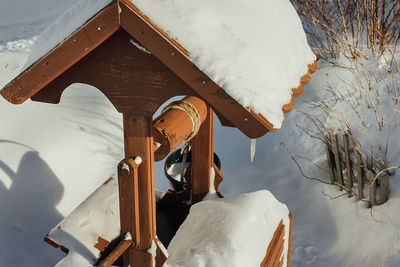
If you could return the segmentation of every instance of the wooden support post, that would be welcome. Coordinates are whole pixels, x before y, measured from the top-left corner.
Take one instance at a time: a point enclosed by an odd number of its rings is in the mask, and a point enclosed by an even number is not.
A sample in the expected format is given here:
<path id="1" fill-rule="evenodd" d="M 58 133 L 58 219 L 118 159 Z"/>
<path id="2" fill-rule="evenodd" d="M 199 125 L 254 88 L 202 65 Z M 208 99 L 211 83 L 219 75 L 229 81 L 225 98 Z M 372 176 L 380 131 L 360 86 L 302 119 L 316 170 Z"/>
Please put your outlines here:
<path id="1" fill-rule="evenodd" d="M 335 159 L 336 168 L 336 172 L 338 183 L 343 186 L 343 179 L 341 165 L 340 160 L 339 149 L 338 136 L 336 135 L 334 135 L 333 142 L 333 151 Z M 340 187 L 340 191 L 344 190 L 342 189 L 344 188 Z"/>
<path id="2" fill-rule="evenodd" d="M 328 136 L 324 135 L 324 137 L 326 153 L 328 164 L 329 172 L 332 185 L 333 184 L 335 183 L 335 178 L 332 159 L 331 154 L 331 150 L 330 139 Z"/>
<path id="3" fill-rule="evenodd" d="M 347 178 L 348 196 L 349 198 L 353 196 L 352 191 L 353 184 L 352 177 L 352 172 L 350 160 L 349 138 L 349 136 L 347 133 L 343 135 L 344 150 L 345 156 L 345 161 Z"/>
<path id="4" fill-rule="evenodd" d="M 139 267 L 153 267 L 153 258 L 151 254 L 147 252 L 151 246 L 156 233 L 155 206 L 154 167 L 153 140 L 151 132 L 152 126 L 152 121 L 151 117 L 143 116 L 133 116 L 125 113 L 123 117 L 124 129 L 125 159 L 141 158 L 141 162 L 138 168 L 138 192 L 133 191 L 131 186 L 125 186 L 133 183 L 130 176 L 119 179 L 121 232 L 123 236 L 128 232 L 133 234 L 139 230 L 139 237 L 133 237 L 134 240 L 140 240 L 135 246 L 131 246 L 124 255 L 124 266 Z M 133 212 L 137 204 L 139 213 Z M 136 226 L 139 221 L 139 227 Z"/>
<path id="5" fill-rule="evenodd" d="M 214 113 L 211 107 L 207 105 L 207 117 L 201 126 L 198 133 L 192 140 L 192 202 L 195 203 L 201 201 L 205 195 L 209 192 L 210 186 L 210 175 L 211 167 L 213 167 L 214 161 Z"/>
<path id="6" fill-rule="evenodd" d="M 356 162 L 357 160 L 356 167 L 357 174 L 358 192 L 358 196 L 359 200 L 362 200 L 364 198 L 363 193 L 363 185 L 364 187 L 363 175 L 361 165 L 362 164 L 361 160 L 361 156 L 359 152 L 357 150 L 356 152 Z"/>

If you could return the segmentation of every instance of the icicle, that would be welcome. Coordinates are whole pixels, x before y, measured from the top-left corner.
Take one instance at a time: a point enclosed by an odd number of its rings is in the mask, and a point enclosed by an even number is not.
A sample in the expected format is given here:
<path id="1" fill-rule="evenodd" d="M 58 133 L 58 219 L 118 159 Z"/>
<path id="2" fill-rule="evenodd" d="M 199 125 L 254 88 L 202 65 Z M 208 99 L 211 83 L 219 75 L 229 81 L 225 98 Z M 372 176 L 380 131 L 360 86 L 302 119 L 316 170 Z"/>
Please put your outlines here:
<path id="1" fill-rule="evenodd" d="M 256 139 L 251 139 L 251 145 L 250 149 L 251 157 L 251 162 L 255 161 L 254 160 L 256 149 Z"/>

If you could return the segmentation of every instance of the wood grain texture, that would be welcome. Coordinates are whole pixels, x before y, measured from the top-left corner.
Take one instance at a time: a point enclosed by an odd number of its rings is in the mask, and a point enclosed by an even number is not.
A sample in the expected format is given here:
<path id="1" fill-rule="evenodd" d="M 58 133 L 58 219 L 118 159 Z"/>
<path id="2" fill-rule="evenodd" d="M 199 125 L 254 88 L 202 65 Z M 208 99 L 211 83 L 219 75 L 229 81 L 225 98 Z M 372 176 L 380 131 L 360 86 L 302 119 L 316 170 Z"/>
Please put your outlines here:
<path id="1" fill-rule="evenodd" d="M 152 116 L 159 107 L 170 98 L 179 95 L 196 95 L 191 88 L 187 85 L 161 62 L 153 56 L 138 49 L 132 42 L 137 43 L 126 31 L 121 29 L 98 47 L 58 77 L 34 96 L 31 100 L 53 103 L 58 103 L 65 88 L 74 83 L 83 83 L 91 85 L 100 90 L 111 102 L 119 112 L 128 114 L 135 114 L 141 116 Z"/>
<path id="2" fill-rule="evenodd" d="M 273 260 L 272 258 L 275 250 L 280 248 L 277 248 L 278 244 L 282 238 L 284 231 L 284 227 L 282 219 L 281 221 L 277 228 L 269 245 L 267 250 L 266 255 L 260 266 L 263 267 L 272 267 L 273 265 Z"/>
<path id="3" fill-rule="evenodd" d="M 139 225 L 140 239 L 135 248 L 131 247 L 124 255 L 124 266 L 139 267 L 149 267 L 153 266 L 153 259 L 150 253 L 147 252 L 151 246 L 156 234 L 155 205 L 154 167 L 153 139 L 151 133 L 152 122 L 151 117 L 139 117 L 128 114 L 124 114 L 123 120 L 124 124 L 124 132 L 125 154 L 126 159 L 130 158 L 141 157 L 142 161 L 138 169 L 138 191 L 139 213 L 136 217 L 139 221 Z M 127 227 L 125 224 L 130 225 L 129 227 L 133 227 L 123 214 L 121 220 L 121 232 Z M 129 195 L 128 199 L 119 199 L 123 202 L 136 197 L 137 194 L 128 189 L 122 188 L 123 192 L 125 189 Z"/>
<path id="4" fill-rule="evenodd" d="M 16 104 L 22 103 L 36 93 L 62 73 L 98 46 L 114 33 L 120 27 L 118 19 L 118 4 L 114 2 L 101 11 L 82 27 L 78 30 L 62 43 L 55 48 L 47 55 L 31 66 L 24 72 L 2 89 L 1 95 L 10 102 Z"/>
<path id="5" fill-rule="evenodd" d="M 99 265 L 101 267 L 110 267 L 132 244 L 132 240 L 122 240 L 116 247 Z"/>
<path id="6" fill-rule="evenodd" d="M 192 163 L 191 161 L 192 173 L 191 183 L 192 191 L 192 203 L 196 203 L 202 200 L 209 191 L 210 187 L 210 174 L 211 168 L 214 164 L 214 113 L 211 107 L 208 106 L 207 115 L 206 119 L 201 126 L 198 133 L 192 140 Z"/>

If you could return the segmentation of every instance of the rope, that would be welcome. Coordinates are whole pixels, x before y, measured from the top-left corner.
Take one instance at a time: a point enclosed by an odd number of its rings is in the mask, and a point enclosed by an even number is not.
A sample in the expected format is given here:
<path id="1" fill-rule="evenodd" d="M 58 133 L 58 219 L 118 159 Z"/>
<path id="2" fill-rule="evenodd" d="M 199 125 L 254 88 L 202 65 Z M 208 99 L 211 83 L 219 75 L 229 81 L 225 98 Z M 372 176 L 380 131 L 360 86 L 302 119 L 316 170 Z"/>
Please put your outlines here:
<path id="1" fill-rule="evenodd" d="M 199 113 L 195 106 L 184 98 L 183 100 L 177 101 L 172 102 L 163 109 L 162 114 L 173 108 L 182 110 L 186 112 L 188 114 L 192 121 L 192 131 L 190 135 L 183 141 L 187 142 L 190 141 L 198 132 L 200 128 L 201 122 L 200 114 Z"/>

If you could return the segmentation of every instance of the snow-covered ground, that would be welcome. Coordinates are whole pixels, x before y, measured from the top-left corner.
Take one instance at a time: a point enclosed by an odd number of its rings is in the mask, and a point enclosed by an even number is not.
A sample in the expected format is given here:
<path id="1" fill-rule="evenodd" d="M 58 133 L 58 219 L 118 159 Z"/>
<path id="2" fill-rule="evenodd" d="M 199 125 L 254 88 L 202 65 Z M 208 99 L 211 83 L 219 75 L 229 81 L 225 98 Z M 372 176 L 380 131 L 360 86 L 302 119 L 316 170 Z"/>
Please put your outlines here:
<path id="1" fill-rule="evenodd" d="M 63 257 L 63 253 L 42 241 L 45 234 L 110 176 L 115 174 L 115 166 L 123 158 L 122 119 L 105 97 L 94 88 L 83 85 L 74 85 L 65 92 L 59 105 L 44 104 L 28 101 L 20 106 L 12 105 L 0 97 L 0 266 L 53 266 Z M 324 166 L 325 152 L 319 142 L 310 138 L 295 125 L 308 123 L 300 110 L 306 110 L 307 106 L 301 101 L 320 93 L 331 70 L 324 66 L 313 76 L 313 80 L 306 88 L 302 97 L 297 99 L 295 110 L 285 116 L 285 123 L 281 130 L 257 139 L 257 150 L 254 162 L 250 163 L 250 140 L 236 129 L 222 127 L 217 123 L 215 138 L 215 149 L 222 161 L 222 169 L 225 179 L 221 186 L 222 195 L 231 196 L 241 193 L 267 189 L 273 193 L 277 199 L 286 204 L 294 216 L 294 225 L 291 266 L 400 266 L 400 216 L 397 210 L 400 206 L 399 175 L 391 176 L 391 193 L 389 201 L 384 205 L 375 207 L 371 213 L 365 202 L 359 202 L 346 196 L 336 197 L 342 194 L 335 187 L 304 179 L 287 153 L 280 145 L 281 140 L 296 154 L 305 156 Z M 39 32 L 76 0 L 56 0 L 12 0 L 0 3 L 0 87 L 16 75 L 27 59 L 31 44 Z M 328 181 L 328 175 L 305 161 L 301 161 L 303 168 L 307 174 L 313 177 L 325 177 Z M 163 177 L 162 164 L 156 164 L 156 187 L 165 191 L 168 187 L 167 179 Z M 399 147 L 393 141 L 390 156 L 392 165 L 400 165 Z M 396 127 L 391 132 L 400 132 Z"/>

